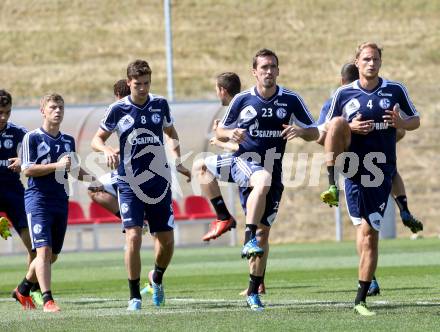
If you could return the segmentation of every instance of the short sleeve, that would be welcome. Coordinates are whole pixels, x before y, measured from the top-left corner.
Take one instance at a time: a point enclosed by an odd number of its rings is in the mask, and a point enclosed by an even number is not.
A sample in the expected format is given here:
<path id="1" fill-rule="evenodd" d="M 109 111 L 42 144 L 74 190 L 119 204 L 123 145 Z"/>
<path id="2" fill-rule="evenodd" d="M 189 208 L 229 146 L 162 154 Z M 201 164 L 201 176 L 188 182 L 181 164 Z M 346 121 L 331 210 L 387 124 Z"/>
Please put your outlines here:
<path id="1" fill-rule="evenodd" d="M 171 114 L 170 108 L 168 103 L 167 100 L 163 99 L 162 108 L 164 113 L 163 128 L 166 128 L 171 126 L 174 124 L 174 120 Z"/>
<path id="2" fill-rule="evenodd" d="M 38 156 L 38 148 L 36 139 L 35 135 L 31 135 L 29 132 L 24 135 L 22 143 L 21 152 L 21 157 L 22 163 L 21 167 L 23 171 L 24 170 L 35 164 L 37 160 Z"/>
<path id="3" fill-rule="evenodd" d="M 403 118 L 407 118 L 415 116 L 419 116 L 419 114 L 416 109 L 410 98 L 406 88 L 401 84 L 397 84 L 400 88 L 401 92 L 399 103 L 400 109 L 401 107 L 401 111 L 400 113 Z"/>
<path id="4" fill-rule="evenodd" d="M 111 132 L 115 131 L 117 125 L 115 113 L 115 107 L 109 106 L 109 108 L 107 109 L 103 119 L 102 120 L 100 126 L 100 128 L 104 130 L 104 131 Z"/>
<path id="5" fill-rule="evenodd" d="M 301 97 L 297 96 L 296 96 L 293 105 L 292 103 L 293 110 L 289 123 L 290 124 L 295 124 L 298 126 L 303 128 L 314 127 L 316 126 L 315 123 L 314 119 Z"/>

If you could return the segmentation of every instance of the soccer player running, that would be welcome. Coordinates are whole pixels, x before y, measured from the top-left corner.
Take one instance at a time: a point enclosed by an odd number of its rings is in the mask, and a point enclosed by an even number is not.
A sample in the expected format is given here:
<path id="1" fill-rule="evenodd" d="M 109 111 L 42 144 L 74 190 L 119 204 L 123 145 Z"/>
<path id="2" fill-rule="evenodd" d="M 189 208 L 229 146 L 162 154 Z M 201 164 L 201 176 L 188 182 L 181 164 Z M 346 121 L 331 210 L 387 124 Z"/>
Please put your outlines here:
<path id="1" fill-rule="evenodd" d="M 0 90 L 0 181 L 4 189 L 0 191 L 0 211 L 5 212 L 17 233 L 20 237 L 27 251 L 27 264 L 30 265 L 36 254 L 32 249 L 32 244 L 29 234 L 24 203 L 24 188 L 19 175 L 21 171 L 21 162 L 18 156 L 23 138 L 27 131 L 26 129 L 13 123 L 8 121 L 11 115 L 12 103 L 12 96 L 5 90 Z M 27 293 L 26 296 L 29 296 L 29 291 L 32 298 L 35 303 L 42 305 L 42 295 L 37 281 Z M 4 223 L 4 230 L 1 236 L 6 239 L 11 235 L 8 225 L 8 221 L 5 217 L 1 217 L 1 222 Z"/>
<path id="2" fill-rule="evenodd" d="M 408 95 L 406 88 L 400 83 L 383 79 L 379 75 L 381 64 L 382 49 L 372 42 L 367 42 L 358 46 L 355 56 L 355 63 L 359 72 L 359 79 L 352 84 L 340 87 L 334 94 L 327 118 L 328 130 L 325 140 L 325 151 L 333 157 L 327 161 L 330 185 L 336 187 L 335 174 L 343 170 L 341 165 L 336 165 L 336 158 L 345 151 L 350 152 L 349 169 L 354 168 L 352 176 L 345 179 L 345 193 L 349 215 L 357 229 L 357 240 L 360 250 L 360 257 L 358 277 L 359 283 L 354 309 L 356 313 L 365 316 L 376 315 L 365 305 L 366 297 L 377 265 L 378 255 L 378 234 L 392 185 L 393 178 L 396 171 L 396 129 L 415 130 L 420 126 L 419 116 Z M 367 122 L 359 126 L 360 133 L 353 132 L 348 124 L 357 118 Z M 325 204 L 331 202 L 324 197 Z"/>
<path id="3" fill-rule="evenodd" d="M 268 253 L 269 247 L 268 243 L 270 228 L 274 221 L 277 213 L 283 190 L 282 177 L 282 159 L 287 141 L 299 137 L 307 141 L 312 141 L 318 139 L 318 130 L 314 125 L 314 121 L 300 96 L 276 84 L 279 73 L 278 58 L 272 50 L 262 49 L 254 55 L 252 73 L 256 80 L 256 85 L 248 90 L 236 95 L 231 102 L 227 111 L 216 132 L 217 136 L 220 140 L 228 139 L 239 143 L 239 150 L 235 152 L 231 165 L 232 179 L 239 185 L 242 206 L 246 215 L 246 225 L 244 246 L 240 255 L 249 259 L 250 275 L 249 287 L 247 294 L 247 304 L 253 311 L 262 311 L 264 307 L 260 299 L 258 292 L 266 264 L 264 255 Z"/>
<path id="4" fill-rule="evenodd" d="M 232 159 L 232 152 L 238 150 L 238 144 L 231 141 L 223 141 L 219 140 L 215 137 L 210 139 L 210 144 L 228 152 L 223 154 L 210 156 L 195 162 L 193 166 L 193 173 L 196 177 L 200 185 L 202 192 L 210 201 L 215 211 L 217 216 L 216 220 L 212 222 L 208 231 L 202 238 L 203 241 L 209 241 L 217 238 L 226 232 L 236 227 L 236 221 L 231 215 L 226 205 L 221 193 L 218 181 L 233 182 L 230 173 L 230 167 Z M 228 106 L 235 95 L 240 92 L 241 84 L 239 76 L 232 72 L 225 72 L 218 75 L 216 79 L 216 90 L 217 96 L 221 102 L 222 106 Z M 220 120 L 215 119 L 212 128 L 215 134 Z"/>
<path id="5" fill-rule="evenodd" d="M 81 167 L 77 170 L 71 159 L 71 154 L 75 152 L 75 142 L 73 137 L 60 132 L 60 128 L 64 115 L 64 101 L 61 95 L 51 94 L 43 97 L 40 102 L 40 111 L 43 117 L 43 123 L 41 128 L 29 132 L 24 136 L 22 146 L 22 168 L 24 175 L 28 177 L 28 187 L 25 192 L 25 207 L 32 246 L 36 251 L 36 257 L 32 262 L 24 279 L 13 292 L 13 297 L 22 304 L 25 309 L 34 309 L 35 305 L 29 295 L 33 285 L 38 281 L 41 288 L 44 306 L 44 312 L 56 312 L 61 310 L 53 299 L 51 289 L 51 266 L 56 260 L 62 248 L 67 227 L 68 205 L 68 188 L 67 177 L 69 173 L 83 181 L 87 179 L 94 181 L 94 177 L 85 172 Z M 99 183 L 96 183 L 96 190 L 100 189 Z"/>
<path id="6" fill-rule="evenodd" d="M 88 194 L 91 199 L 112 213 L 117 217 L 120 218 L 119 207 L 117 197 L 117 172 L 118 171 L 114 170 L 103 175 L 99 179 L 100 183 L 102 183 L 103 187 L 103 191 L 88 190 Z M 113 88 L 115 99 L 119 100 L 129 95 L 130 95 L 130 89 L 128 85 L 126 79 L 121 79 L 114 83 Z M 119 149 L 114 149 L 114 153 L 118 153 Z"/>
<path id="7" fill-rule="evenodd" d="M 121 217 L 126 233 L 125 265 L 127 269 L 130 294 L 127 310 L 135 311 L 141 309 L 141 296 L 140 291 L 142 228 L 144 224 L 144 215 L 148 219 L 150 231 L 155 237 L 155 266 L 153 272 L 148 274 L 153 290 L 152 299 L 155 306 L 165 305 L 165 295 L 162 281 L 164 273 L 171 260 L 174 248 L 174 218 L 172 208 L 171 183 L 171 170 L 167 163 L 163 141 L 163 133 L 173 142 L 172 153 L 176 161 L 176 170 L 187 177 L 189 182 L 191 176 L 190 171 L 180 163 L 180 150 L 177 133 L 173 125 L 173 121 L 167 101 L 162 97 L 150 94 L 151 70 L 147 62 L 143 60 L 136 60 L 127 66 L 127 82 L 131 91 L 130 95 L 110 105 L 100 127 L 92 140 L 93 150 L 104 152 L 108 165 L 112 168 L 118 167 L 118 192 Z M 113 132 L 118 132 L 120 146 L 118 154 L 105 143 Z"/>

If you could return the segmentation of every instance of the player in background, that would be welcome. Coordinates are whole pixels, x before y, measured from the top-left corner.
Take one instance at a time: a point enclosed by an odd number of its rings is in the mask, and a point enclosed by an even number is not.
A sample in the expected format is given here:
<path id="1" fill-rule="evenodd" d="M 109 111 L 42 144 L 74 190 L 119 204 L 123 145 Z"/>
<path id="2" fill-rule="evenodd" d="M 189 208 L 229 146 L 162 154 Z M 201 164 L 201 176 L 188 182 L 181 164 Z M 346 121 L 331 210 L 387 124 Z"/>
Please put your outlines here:
<path id="1" fill-rule="evenodd" d="M 282 183 L 282 159 L 287 141 L 299 137 L 307 141 L 315 141 L 319 136 L 318 130 L 314 125 L 314 120 L 304 104 L 302 98 L 295 93 L 280 86 L 275 83 L 279 74 L 278 59 L 275 53 L 267 49 L 262 49 L 254 55 L 252 73 L 256 80 L 256 85 L 250 89 L 236 95 L 230 104 L 227 111 L 216 132 L 218 140 L 232 140 L 239 144 L 239 149 L 234 153 L 231 165 L 231 172 L 234 182 L 239 185 L 241 202 L 246 215 L 246 221 L 245 240 L 241 255 L 249 259 L 250 278 L 247 296 L 247 305 L 254 311 L 262 311 L 264 307 L 258 293 L 266 265 L 264 255 L 267 255 L 269 248 L 269 233 L 276 216 L 284 187 Z"/>
<path id="2" fill-rule="evenodd" d="M 209 241 L 215 239 L 236 226 L 236 222 L 230 213 L 226 206 L 217 181 L 233 182 L 230 170 L 233 153 L 238 150 L 239 146 L 236 142 L 230 141 L 221 141 L 215 136 L 210 139 L 210 144 L 224 150 L 224 154 L 209 156 L 204 159 L 198 160 L 193 164 L 193 172 L 200 184 L 203 195 L 209 198 L 218 218 L 211 223 L 209 231 L 202 237 L 202 241 Z M 239 77 L 236 73 L 230 72 L 225 72 L 220 74 L 216 78 L 216 93 L 223 106 L 228 106 L 235 95 L 241 91 L 241 82 Z M 259 294 L 265 294 L 264 275 L 263 273 L 263 279 L 258 290 Z M 215 119 L 212 125 L 212 131 L 216 133 L 220 119 Z M 239 295 L 247 296 L 247 288 Z"/>
<path id="3" fill-rule="evenodd" d="M 127 310 L 134 311 L 140 310 L 142 303 L 140 291 L 142 229 L 144 224 L 144 216 L 148 219 L 150 231 L 154 236 L 155 254 L 154 270 L 148 274 L 153 290 L 152 299 L 155 306 L 165 305 L 165 296 L 163 284 L 163 276 L 172 258 L 174 247 L 174 218 L 172 208 L 171 183 L 171 170 L 168 164 L 164 148 L 163 133 L 173 143 L 171 148 L 177 171 L 187 177 L 189 182 L 191 176 L 190 171 L 180 163 L 180 149 L 178 135 L 174 127 L 168 104 L 165 98 L 150 93 L 151 77 L 151 69 L 145 60 L 136 60 L 127 66 L 127 82 L 130 88 L 130 95 L 119 100 L 109 106 L 107 113 L 92 141 L 92 147 L 95 151 L 104 152 L 109 167 L 113 169 L 118 166 L 118 191 L 120 211 L 126 237 L 125 261 L 127 270 L 130 295 Z M 117 153 L 105 143 L 113 132 L 117 132 L 119 139 L 119 153 Z"/>
<path id="4" fill-rule="evenodd" d="M 29 234 L 24 203 L 24 188 L 19 175 L 21 171 L 21 164 L 19 156 L 19 152 L 23 138 L 27 131 L 26 129 L 13 123 L 8 121 L 11 115 L 12 103 L 12 96 L 5 90 L 0 90 L 0 182 L 3 188 L 0 192 L 0 211 L 4 212 L 9 218 L 14 228 L 21 239 L 27 251 L 27 264 L 28 268 L 37 253 L 32 251 L 32 244 Z M 38 282 L 31 287 L 30 294 L 36 304 L 42 305 L 42 294 Z M 3 217 L 1 219 L 5 226 L 4 228 L 5 234 L 1 235 L 6 239 L 11 235 L 8 225 L 8 220 Z"/>
<path id="5" fill-rule="evenodd" d="M 103 191 L 99 191 L 89 190 L 88 194 L 91 199 L 112 213 L 117 217 L 120 218 L 119 207 L 117 197 L 117 172 L 118 171 L 114 170 L 99 177 L 99 181 L 103 186 Z M 120 79 L 114 84 L 113 88 L 115 99 L 118 100 L 130 95 L 130 89 L 128 85 L 126 79 Z M 113 148 L 114 152 L 118 154 L 119 150 Z"/>
<path id="6" fill-rule="evenodd" d="M 352 164 L 355 155 L 357 158 L 358 164 L 353 175 L 345 180 L 345 192 L 348 210 L 353 223 L 357 228 L 357 243 L 360 249 L 360 259 L 358 276 L 359 282 L 354 311 L 362 316 L 372 316 L 376 314 L 366 306 L 365 300 L 378 262 L 378 235 L 396 170 L 396 129 L 415 130 L 420 126 L 419 116 L 409 97 L 406 89 L 401 83 L 385 80 L 379 76 L 382 59 L 382 49 L 371 41 L 358 46 L 355 56 L 355 64 L 359 72 L 359 79 L 351 84 L 340 87 L 334 94 L 326 121 L 328 129 L 325 140 L 325 151 L 333 157 L 326 162 L 329 174 L 330 189 L 321 196 L 324 202 L 330 205 L 337 205 L 338 191 L 336 185 L 337 174 L 342 170 L 342 165 L 336 165 L 336 158 L 345 151 L 353 153 L 348 161 Z M 360 126 L 359 132 L 353 131 L 348 124 L 357 118 L 367 122 Z"/>
<path id="7" fill-rule="evenodd" d="M 218 180 L 228 182 L 232 182 L 230 175 L 229 169 L 222 171 L 222 166 L 230 168 L 230 162 L 232 159 L 232 153 L 239 149 L 237 143 L 229 141 L 220 141 L 215 136 L 209 140 L 211 144 L 227 152 L 223 154 L 210 156 L 195 162 L 193 166 L 193 173 L 196 177 L 201 187 L 202 194 L 209 199 L 217 215 L 217 219 L 211 223 L 209 231 L 202 237 L 202 241 L 209 241 L 217 238 L 232 228 L 236 228 L 236 221 L 231 215 L 226 205 L 218 184 Z M 221 102 L 222 106 L 228 106 L 233 97 L 240 92 L 241 86 L 240 78 L 237 74 L 230 72 L 226 72 L 218 75 L 216 79 L 216 90 L 217 96 Z M 219 119 L 213 121 L 212 129 L 214 134 L 218 126 Z"/>
<path id="8" fill-rule="evenodd" d="M 29 132 L 24 136 L 21 154 L 22 158 L 22 168 L 24 175 L 28 177 L 28 187 L 25 192 L 25 206 L 30 236 L 32 243 L 32 248 L 36 250 L 36 257 L 32 262 L 24 279 L 13 292 L 13 297 L 22 304 L 25 309 L 34 309 L 35 306 L 29 294 L 34 284 L 38 281 L 42 292 L 44 312 L 56 312 L 61 310 L 54 301 L 51 290 L 51 266 L 56 260 L 62 248 L 67 226 L 68 206 L 68 187 L 67 178 L 69 173 L 82 181 L 89 180 L 93 182 L 95 178 L 71 162 L 71 156 L 75 151 L 75 142 L 72 136 L 60 132 L 60 128 L 64 115 L 64 101 L 61 95 L 51 94 L 43 97 L 40 102 L 40 109 L 43 119 L 42 127 Z M 96 190 L 100 189 L 99 183 L 96 183 Z"/>

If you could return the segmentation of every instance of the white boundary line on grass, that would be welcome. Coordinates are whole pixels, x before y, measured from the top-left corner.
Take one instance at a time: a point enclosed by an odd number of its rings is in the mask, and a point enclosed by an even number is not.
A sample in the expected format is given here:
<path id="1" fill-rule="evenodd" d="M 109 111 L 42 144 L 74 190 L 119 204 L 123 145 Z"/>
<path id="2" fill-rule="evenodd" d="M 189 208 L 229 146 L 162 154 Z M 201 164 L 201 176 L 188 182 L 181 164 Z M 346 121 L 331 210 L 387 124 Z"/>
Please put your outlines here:
<path id="1" fill-rule="evenodd" d="M 353 301 L 338 301 L 313 299 L 307 300 L 263 300 L 263 302 L 268 306 L 274 306 L 278 307 L 281 305 L 302 305 L 322 307 L 327 306 L 353 306 Z M 228 304 L 226 303 L 237 304 L 246 303 L 245 296 L 241 299 L 225 299 L 203 298 L 167 298 L 166 300 L 168 304 L 194 304 L 215 303 Z M 80 303 L 91 303 L 96 302 L 100 303 L 117 302 L 126 302 L 126 299 L 108 298 L 91 298 L 87 297 L 77 298 L 71 298 L 57 297 L 60 303 L 67 303 L 71 304 Z M 390 304 L 394 305 L 413 304 L 421 306 L 432 305 L 440 305 L 440 301 L 400 301 L 378 300 L 369 300 L 368 303 L 380 306 L 390 305 Z M 15 302 L 16 300 L 12 298 L 0 298 L 0 302 Z M 143 302 L 147 304 L 151 301 L 147 298 L 148 299 Z"/>

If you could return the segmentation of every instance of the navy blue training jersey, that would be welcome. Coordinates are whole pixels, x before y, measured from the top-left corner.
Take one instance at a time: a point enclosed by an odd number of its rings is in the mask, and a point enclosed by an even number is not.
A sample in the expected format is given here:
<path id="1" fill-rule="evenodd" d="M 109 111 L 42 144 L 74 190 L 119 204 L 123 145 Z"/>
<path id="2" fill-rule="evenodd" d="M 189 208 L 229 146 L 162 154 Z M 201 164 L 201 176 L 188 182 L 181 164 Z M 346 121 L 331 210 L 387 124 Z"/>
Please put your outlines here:
<path id="1" fill-rule="evenodd" d="M 321 109 L 318 120 L 317 119 L 316 125 L 319 126 L 323 125 L 326 121 L 327 116 L 331 105 L 332 99 L 333 98 L 330 98 L 326 100 Z"/>
<path id="2" fill-rule="evenodd" d="M 387 125 L 384 121 L 383 116 L 386 115 L 385 110 L 392 110 L 396 103 L 398 103 L 402 111 L 401 117 L 405 118 L 419 115 L 409 97 L 406 89 L 401 83 L 390 81 L 380 78 L 378 86 L 374 89 L 370 91 L 363 89 L 359 84 L 358 80 L 350 84 L 340 87 L 335 93 L 327 117 L 327 121 L 337 116 L 342 116 L 350 122 L 359 112 L 362 116 L 361 120 L 374 120 L 374 129 L 366 135 L 352 134 L 349 151 L 358 154 L 361 165 L 365 155 L 371 152 L 380 152 L 386 155 L 386 162 L 383 166 L 396 164 L 396 129 Z M 382 164 L 377 164 L 380 169 Z"/>
<path id="3" fill-rule="evenodd" d="M 103 130 L 110 132 L 116 131 L 119 137 L 120 147 L 120 163 L 118 169 L 118 175 L 119 179 L 131 185 L 134 184 L 143 188 L 151 188 L 159 184 L 163 184 L 171 181 L 171 172 L 166 160 L 163 138 L 163 129 L 173 125 L 173 120 L 170 113 L 169 105 L 165 98 L 151 94 L 150 93 L 148 99 L 144 105 L 137 105 L 133 103 L 130 96 L 125 97 L 110 105 L 105 116 L 100 125 Z"/>
<path id="4" fill-rule="evenodd" d="M 67 153 L 75 152 L 75 142 L 72 136 L 59 132 L 55 138 L 41 128 L 29 132 L 23 137 L 22 152 L 22 170 L 27 169 L 33 165 L 55 163 L 61 157 Z M 67 183 L 67 177 L 66 172 L 61 173 L 53 172 L 44 176 L 36 177 L 29 177 L 28 182 L 28 187 L 26 190 L 26 195 L 40 195 L 43 197 L 51 197 L 59 199 L 67 199 L 68 195 L 66 183 Z"/>
<path id="5" fill-rule="evenodd" d="M 284 129 L 283 124 L 289 125 L 293 124 L 305 128 L 314 126 L 314 120 L 300 96 L 295 93 L 277 85 L 276 93 L 268 99 L 265 99 L 259 95 L 255 86 L 250 89 L 236 95 L 231 102 L 226 113 L 219 126 L 225 128 L 242 128 L 247 129 L 245 138 L 243 142 L 239 144 L 239 150 L 234 154 L 238 156 L 246 152 L 256 152 L 261 158 L 261 163 L 263 166 L 265 156 L 267 151 L 271 150 L 282 155 L 275 160 L 272 176 L 274 180 L 281 180 L 282 165 L 281 161 L 284 153 L 287 140 L 280 135 Z"/>
<path id="6" fill-rule="evenodd" d="M 17 157 L 23 138 L 27 131 L 24 127 L 18 126 L 8 121 L 5 128 L 0 132 L 0 180 L 2 184 L 6 186 L 15 185 L 22 187 L 19 177 L 19 173 L 12 172 L 8 167 L 11 163 L 7 159 Z"/>

